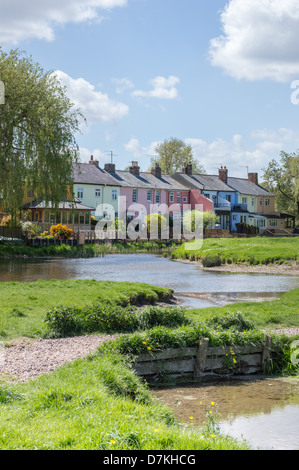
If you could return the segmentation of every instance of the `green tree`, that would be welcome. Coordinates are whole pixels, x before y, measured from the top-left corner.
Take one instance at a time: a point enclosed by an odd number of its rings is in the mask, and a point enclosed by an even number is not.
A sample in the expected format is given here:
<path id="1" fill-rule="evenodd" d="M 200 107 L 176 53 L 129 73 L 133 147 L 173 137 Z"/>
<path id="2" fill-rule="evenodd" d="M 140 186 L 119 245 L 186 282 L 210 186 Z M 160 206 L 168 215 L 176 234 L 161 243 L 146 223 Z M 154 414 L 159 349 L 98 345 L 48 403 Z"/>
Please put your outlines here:
<path id="1" fill-rule="evenodd" d="M 187 163 L 191 163 L 193 168 L 193 173 L 206 173 L 202 165 L 201 166 L 195 157 L 194 157 L 192 148 L 190 145 L 186 145 L 183 141 L 175 138 L 172 138 L 157 145 L 155 149 L 159 157 L 154 162 L 159 164 L 162 172 L 167 174 L 172 175 L 177 172 L 181 172 L 183 167 Z M 154 163 L 153 159 L 151 163 Z"/>
<path id="2" fill-rule="evenodd" d="M 280 156 L 282 161 L 278 162 L 275 159 L 271 160 L 267 168 L 263 169 L 264 175 L 263 174 L 264 181 L 263 186 L 276 195 L 276 203 L 279 210 L 283 211 L 295 216 L 299 220 L 299 155 L 294 153 L 290 154 L 285 152 L 281 152 Z"/>
<path id="3" fill-rule="evenodd" d="M 47 202 L 52 201 L 55 206 L 60 200 L 66 198 L 68 184 L 72 189 L 72 164 L 78 161 L 78 148 L 74 135 L 79 131 L 82 115 L 76 111 L 66 95 L 65 90 L 52 72 L 45 72 L 40 65 L 18 50 L 14 50 L 9 53 L 4 53 L 0 47 L 0 80 L 4 83 L 5 95 L 4 104 L 0 105 L 0 184 L 1 206 L 14 217 L 21 211 L 28 189 L 38 199 L 43 199 Z"/>

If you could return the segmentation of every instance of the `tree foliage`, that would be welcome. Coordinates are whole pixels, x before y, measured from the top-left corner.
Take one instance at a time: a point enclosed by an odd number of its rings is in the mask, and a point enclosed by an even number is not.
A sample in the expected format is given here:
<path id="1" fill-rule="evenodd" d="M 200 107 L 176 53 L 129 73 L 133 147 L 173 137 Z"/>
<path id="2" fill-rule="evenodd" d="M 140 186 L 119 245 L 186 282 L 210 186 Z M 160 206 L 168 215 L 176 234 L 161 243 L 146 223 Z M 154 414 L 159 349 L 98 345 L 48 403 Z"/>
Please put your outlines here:
<path id="1" fill-rule="evenodd" d="M 299 216 L 299 155 L 294 153 L 290 154 L 285 152 L 281 152 L 280 156 L 282 161 L 278 162 L 274 159 L 270 162 L 267 168 L 263 170 L 264 172 L 264 181 L 263 185 L 276 196 L 276 202 L 278 209 L 287 213 L 294 215 L 298 218 Z"/>
<path id="2" fill-rule="evenodd" d="M 4 53 L 0 48 L 0 80 L 4 83 L 5 95 L 5 102 L 0 107 L 0 179 L 1 203 L 2 208 L 14 215 L 21 210 L 28 190 L 38 199 L 43 199 L 47 202 L 52 201 L 54 205 L 67 196 L 67 185 L 72 185 L 71 176 L 72 164 L 78 161 L 78 149 L 75 139 L 75 134 L 79 131 L 81 115 L 73 106 L 66 95 L 65 90 L 52 72 L 45 72 L 40 65 L 18 50 L 14 50 L 9 53 Z"/>
<path id="3" fill-rule="evenodd" d="M 194 156 L 192 148 L 190 145 L 186 145 L 183 141 L 175 138 L 170 138 L 172 139 L 166 140 L 162 143 L 158 144 L 155 150 L 159 156 L 155 161 L 155 162 L 159 164 L 162 172 L 167 174 L 172 175 L 177 172 L 181 172 L 183 167 L 187 163 L 191 163 L 193 168 L 193 173 L 205 173 L 203 166 L 199 164 L 199 163 Z"/>

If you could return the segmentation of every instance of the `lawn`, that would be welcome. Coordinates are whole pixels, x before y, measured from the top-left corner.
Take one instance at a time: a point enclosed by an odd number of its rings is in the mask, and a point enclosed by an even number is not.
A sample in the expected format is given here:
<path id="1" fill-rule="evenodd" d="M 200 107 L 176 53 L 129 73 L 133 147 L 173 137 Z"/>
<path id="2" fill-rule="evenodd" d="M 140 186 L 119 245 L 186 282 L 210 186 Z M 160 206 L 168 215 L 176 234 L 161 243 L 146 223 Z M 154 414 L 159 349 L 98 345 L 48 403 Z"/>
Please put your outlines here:
<path id="1" fill-rule="evenodd" d="M 37 337 L 41 335 L 46 315 L 49 310 L 60 305 L 67 307 L 78 307 L 91 305 L 95 302 L 119 306 L 124 306 L 141 302 L 150 304 L 158 300 L 164 300 L 171 296 L 172 290 L 138 283 L 104 281 L 88 280 L 78 280 L 68 281 L 52 280 L 50 281 L 40 281 L 29 283 L 16 282 L 0 283 L 0 340 L 8 340 L 19 337 Z"/>
<path id="2" fill-rule="evenodd" d="M 285 237 L 281 238 L 255 237 L 249 238 L 234 238 L 204 239 L 201 249 L 192 249 L 192 242 L 184 244 L 171 253 L 171 259 L 180 259 L 201 260 L 207 257 L 219 257 L 225 263 L 236 263 L 261 264 L 282 263 L 292 261 L 299 262 L 299 237 L 289 238 Z"/>
<path id="3" fill-rule="evenodd" d="M 230 450 L 245 450 L 246 445 L 215 433 L 211 434 L 211 429 L 198 429 L 191 421 L 185 425 L 176 423 L 170 410 L 152 397 L 147 387 L 126 364 L 120 355 L 107 355 L 74 362 L 65 366 L 50 374 L 25 384 L 11 385 L 0 383 L 0 449 L 5 450 L 107 450 L 111 451 L 118 450 L 211 450 L 215 449 Z"/>

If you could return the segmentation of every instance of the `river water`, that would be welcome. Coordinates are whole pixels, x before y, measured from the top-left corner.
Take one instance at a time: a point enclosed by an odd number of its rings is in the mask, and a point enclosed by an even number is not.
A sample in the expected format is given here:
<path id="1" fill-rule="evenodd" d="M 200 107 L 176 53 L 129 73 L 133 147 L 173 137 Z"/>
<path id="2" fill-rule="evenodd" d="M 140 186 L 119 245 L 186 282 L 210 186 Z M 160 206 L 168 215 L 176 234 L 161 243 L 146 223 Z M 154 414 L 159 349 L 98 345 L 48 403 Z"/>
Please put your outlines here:
<path id="1" fill-rule="evenodd" d="M 299 287 L 299 276 L 291 276 L 260 274 L 240 274 L 225 272 L 207 271 L 199 269 L 195 265 L 176 262 L 160 256 L 144 254 L 127 254 L 123 255 L 107 255 L 101 258 L 40 260 L 32 259 L 12 259 L 0 260 L 0 281 L 10 281 L 31 282 L 41 279 L 45 280 L 56 279 L 60 280 L 73 279 L 87 279 L 138 282 L 171 288 L 186 307 L 200 308 L 223 305 L 237 301 L 255 300 L 256 301 L 276 298 L 286 291 Z"/>
<path id="2" fill-rule="evenodd" d="M 156 255 L 138 254 L 127 254 L 123 255 L 108 255 L 98 258 L 57 260 L 48 260 L 18 259 L 0 260 L 0 282 L 18 281 L 23 282 L 33 282 L 40 279 L 49 280 L 89 279 L 136 282 L 146 283 L 173 289 L 176 297 L 180 299 L 182 305 L 188 308 L 203 308 L 213 306 L 220 306 L 238 301 L 259 301 L 277 298 L 289 290 L 299 287 L 299 276 L 212 272 L 199 269 L 195 265 L 176 262 Z M 216 384 L 184 386 L 162 390 L 154 390 L 153 394 L 170 406 L 180 421 L 190 423 L 195 426 L 202 425 L 205 419 L 205 407 L 213 401 L 216 405 L 220 416 L 219 421 L 221 432 L 240 439 L 244 438 L 254 449 L 299 450 L 299 381 L 279 379 L 253 379 L 244 381 L 227 381 Z"/>

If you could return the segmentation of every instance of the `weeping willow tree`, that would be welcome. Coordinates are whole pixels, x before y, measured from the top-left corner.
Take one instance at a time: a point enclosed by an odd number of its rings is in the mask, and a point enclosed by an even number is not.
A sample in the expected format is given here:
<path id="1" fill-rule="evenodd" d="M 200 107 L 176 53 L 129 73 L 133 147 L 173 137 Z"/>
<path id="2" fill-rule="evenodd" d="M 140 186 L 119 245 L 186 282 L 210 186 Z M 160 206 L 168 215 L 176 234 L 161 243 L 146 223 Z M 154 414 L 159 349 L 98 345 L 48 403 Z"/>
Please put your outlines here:
<path id="1" fill-rule="evenodd" d="M 67 198 L 68 190 L 68 184 L 72 189 L 72 164 L 78 161 L 78 148 L 74 135 L 79 131 L 80 123 L 83 118 L 80 112 L 74 109 L 66 94 L 65 90 L 52 72 L 45 72 L 39 64 L 34 62 L 18 49 L 5 54 L 0 48 L 0 79 L 4 87 L 4 100 L 0 107 L 0 209 L 10 213 L 14 219 L 22 209 L 28 189 L 38 199 L 52 202 L 53 206 L 57 206 L 60 200 Z"/>

